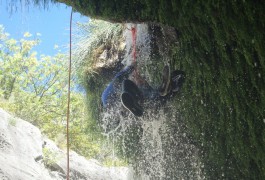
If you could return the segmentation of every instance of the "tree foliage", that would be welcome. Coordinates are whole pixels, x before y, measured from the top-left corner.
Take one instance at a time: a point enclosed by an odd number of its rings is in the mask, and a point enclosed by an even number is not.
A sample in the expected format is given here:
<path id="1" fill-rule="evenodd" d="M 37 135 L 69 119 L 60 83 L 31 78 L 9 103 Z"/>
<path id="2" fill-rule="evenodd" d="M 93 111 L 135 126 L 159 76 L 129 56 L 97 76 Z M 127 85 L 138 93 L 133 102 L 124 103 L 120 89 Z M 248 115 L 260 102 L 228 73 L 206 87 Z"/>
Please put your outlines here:
<path id="1" fill-rule="evenodd" d="M 105 21 L 92 19 L 87 23 L 82 24 L 78 24 L 78 28 L 80 32 L 80 36 L 76 40 L 74 53 L 74 61 L 76 62 L 74 68 L 77 73 L 80 85 L 81 84 L 84 86 L 87 94 L 87 103 L 89 110 L 89 115 L 92 121 L 98 121 L 101 105 L 100 97 L 105 87 L 106 83 L 110 80 L 112 71 L 115 69 L 115 63 L 110 63 L 109 60 L 110 59 L 121 61 L 124 46 L 123 45 L 123 26 L 120 24 L 116 24 L 110 23 Z M 103 73 L 104 69 L 108 69 L 109 73 Z M 105 57 L 101 58 L 99 57 L 105 54 Z M 118 57 L 115 56 L 118 54 Z"/>
<path id="2" fill-rule="evenodd" d="M 26 32 L 21 40 L 10 38 L 8 33 L 4 32 L 3 26 L 0 26 L 0 107 L 8 110 L 19 117 L 24 119 L 39 127 L 45 135 L 54 140 L 61 146 L 65 146 L 65 134 L 67 98 L 68 69 L 67 64 L 68 57 L 64 54 L 59 53 L 54 56 L 39 55 L 32 49 L 41 42 L 37 39 L 32 38 L 31 34 Z M 96 142 L 100 135 L 85 134 L 85 127 L 90 124 L 85 117 L 85 110 L 84 97 L 81 92 L 73 90 L 71 94 L 70 141 L 71 148 L 81 154 L 87 157 L 97 157 L 100 150 L 100 143 Z M 76 89 L 75 77 L 72 80 L 72 89 Z"/>

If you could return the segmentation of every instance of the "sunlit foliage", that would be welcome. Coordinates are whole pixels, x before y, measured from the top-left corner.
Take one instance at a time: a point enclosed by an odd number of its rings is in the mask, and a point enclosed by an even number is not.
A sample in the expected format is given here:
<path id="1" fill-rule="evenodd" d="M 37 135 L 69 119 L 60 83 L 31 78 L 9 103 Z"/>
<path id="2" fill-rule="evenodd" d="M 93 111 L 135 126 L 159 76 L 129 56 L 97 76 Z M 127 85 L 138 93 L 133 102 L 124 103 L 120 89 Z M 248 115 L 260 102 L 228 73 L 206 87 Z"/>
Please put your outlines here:
<path id="1" fill-rule="evenodd" d="M 34 51 L 34 47 L 38 45 L 40 41 L 37 39 L 33 39 L 30 33 L 26 32 L 21 40 L 16 40 L 10 37 L 4 30 L 3 26 L 0 26 L 0 107 L 14 113 L 15 115 L 28 121 L 39 127 L 44 134 L 56 141 L 59 146 L 65 147 L 66 119 L 68 71 L 67 63 L 68 57 L 64 54 L 59 53 L 54 56 L 39 55 Z M 99 135 L 85 134 L 85 128 L 90 125 L 86 118 L 86 110 L 84 102 L 84 97 L 82 93 L 75 90 L 76 84 L 73 77 L 72 82 L 71 105 L 70 130 L 70 145 L 72 149 L 87 157 L 97 157 L 100 150 L 100 143 L 96 141 Z"/>

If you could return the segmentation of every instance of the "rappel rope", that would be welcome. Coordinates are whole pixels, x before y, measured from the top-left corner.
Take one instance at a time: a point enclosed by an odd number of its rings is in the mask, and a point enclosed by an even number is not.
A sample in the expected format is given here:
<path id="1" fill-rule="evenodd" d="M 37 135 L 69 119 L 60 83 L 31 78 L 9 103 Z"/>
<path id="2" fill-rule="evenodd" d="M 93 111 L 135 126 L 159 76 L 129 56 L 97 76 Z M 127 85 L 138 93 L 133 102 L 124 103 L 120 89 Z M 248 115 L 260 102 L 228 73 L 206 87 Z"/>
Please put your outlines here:
<path id="1" fill-rule="evenodd" d="M 132 36 L 132 43 L 133 49 L 132 51 L 133 63 L 137 64 L 136 63 L 136 35 L 137 31 L 136 26 L 135 26 L 131 28 Z"/>
<path id="2" fill-rule="evenodd" d="M 136 47 L 137 30 L 136 26 L 137 28 L 136 24 L 133 28 L 132 26 L 130 30 L 132 33 L 132 59 L 133 57 L 132 63 L 135 67 L 134 66 L 133 76 L 136 77 L 138 76 L 137 64 L 137 60 Z M 138 82 L 137 78 L 135 78 L 136 84 L 140 84 L 140 82 Z"/>
<path id="3" fill-rule="evenodd" d="M 137 64 L 137 54 L 136 52 L 137 48 L 136 44 L 137 36 L 137 25 L 133 25 L 135 26 L 130 28 L 132 29 L 128 29 L 132 32 L 132 60 L 133 58 L 132 63 L 134 66 L 134 70 L 132 74 L 134 78 L 134 82 L 138 85 L 142 85 L 146 83 L 142 78 L 139 78 L 140 75 L 138 71 Z"/>
<path id="4" fill-rule="evenodd" d="M 69 56 L 69 67 L 68 84 L 68 94 L 67 111 L 67 125 L 66 129 L 67 139 L 67 174 L 66 179 L 69 180 L 70 178 L 70 174 L 69 157 L 69 127 L 70 111 L 70 99 L 71 87 L 70 89 L 71 85 L 71 71 L 72 61 L 71 57 L 72 51 L 71 53 L 72 49 L 72 19 L 73 9 L 71 9 L 70 22 L 70 38 L 69 49 L 70 47 Z"/>

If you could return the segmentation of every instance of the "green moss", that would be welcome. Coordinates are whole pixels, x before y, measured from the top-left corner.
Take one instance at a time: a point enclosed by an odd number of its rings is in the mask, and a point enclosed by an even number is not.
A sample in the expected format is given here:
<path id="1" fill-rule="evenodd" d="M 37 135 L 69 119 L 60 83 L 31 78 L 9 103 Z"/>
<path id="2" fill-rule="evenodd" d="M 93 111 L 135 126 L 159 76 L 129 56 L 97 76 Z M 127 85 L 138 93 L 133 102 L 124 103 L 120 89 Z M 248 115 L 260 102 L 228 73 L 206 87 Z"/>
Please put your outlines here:
<path id="1" fill-rule="evenodd" d="M 237 4 L 217 4 L 213 5 L 202 4 L 199 8 L 208 10 L 202 13 L 194 11 L 196 21 L 190 24 L 191 29 L 186 31 L 182 31 L 179 50 L 182 53 L 175 56 L 176 61 L 182 61 L 182 66 L 187 75 L 186 86 L 184 87 L 182 97 L 175 102 L 177 103 L 181 102 L 184 109 L 182 113 L 185 117 L 191 136 L 199 142 L 198 144 L 203 144 L 203 160 L 205 164 L 205 172 L 209 178 L 254 179 L 263 179 L 265 175 L 264 169 L 265 165 L 264 157 L 262 155 L 265 149 L 264 144 L 264 109 L 264 77 L 260 76 L 264 73 L 264 58 L 260 42 L 257 42 L 256 37 L 259 37 L 264 40 L 264 34 L 260 28 L 264 26 L 264 22 L 260 22 L 262 14 L 259 7 L 255 7 L 250 3 L 241 4 L 238 1 Z"/>
<path id="2" fill-rule="evenodd" d="M 101 0 L 94 1 L 84 0 L 82 1 L 74 1 L 73 5 L 77 11 L 90 16 L 117 22 L 140 21 L 151 21 L 158 22 L 175 27 L 178 33 L 180 46 L 175 48 L 176 53 L 173 60 L 175 67 L 181 67 L 187 74 L 185 86 L 183 87 L 181 97 L 175 98 L 175 103 L 180 103 L 183 108 L 181 113 L 184 117 L 191 137 L 201 144 L 202 154 L 202 159 L 205 165 L 204 171 L 209 179 L 265 179 L 265 173 L 265 125 L 264 121 L 265 93 L 265 54 L 264 43 L 265 15 L 264 11 L 265 5 L 264 1 L 223 1 L 219 0 L 211 1 L 186 1 L 182 0 L 174 1 L 157 0 L 154 2 L 149 0 L 141 1 L 136 0 L 126 1 L 117 0 L 111 4 Z"/>

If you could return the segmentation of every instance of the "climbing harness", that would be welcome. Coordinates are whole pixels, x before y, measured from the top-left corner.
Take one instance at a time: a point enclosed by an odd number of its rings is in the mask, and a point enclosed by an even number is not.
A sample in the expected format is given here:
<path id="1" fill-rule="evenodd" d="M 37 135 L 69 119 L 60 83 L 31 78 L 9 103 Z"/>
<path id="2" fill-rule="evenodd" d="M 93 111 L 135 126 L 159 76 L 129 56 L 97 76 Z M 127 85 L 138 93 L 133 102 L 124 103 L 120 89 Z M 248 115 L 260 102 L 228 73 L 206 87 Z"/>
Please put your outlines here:
<path id="1" fill-rule="evenodd" d="M 67 174 L 66 179 L 68 180 L 70 179 L 70 175 L 69 158 L 69 130 L 70 108 L 70 98 L 71 88 L 70 90 L 71 82 L 71 71 L 72 61 L 71 57 L 72 51 L 71 53 L 72 49 L 72 20 L 73 8 L 71 9 L 70 22 L 70 42 L 69 46 L 70 50 L 69 55 L 69 66 L 68 83 L 68 94 L 67 111 L 67 125 L 66 129 L 67 139 Z"/>

